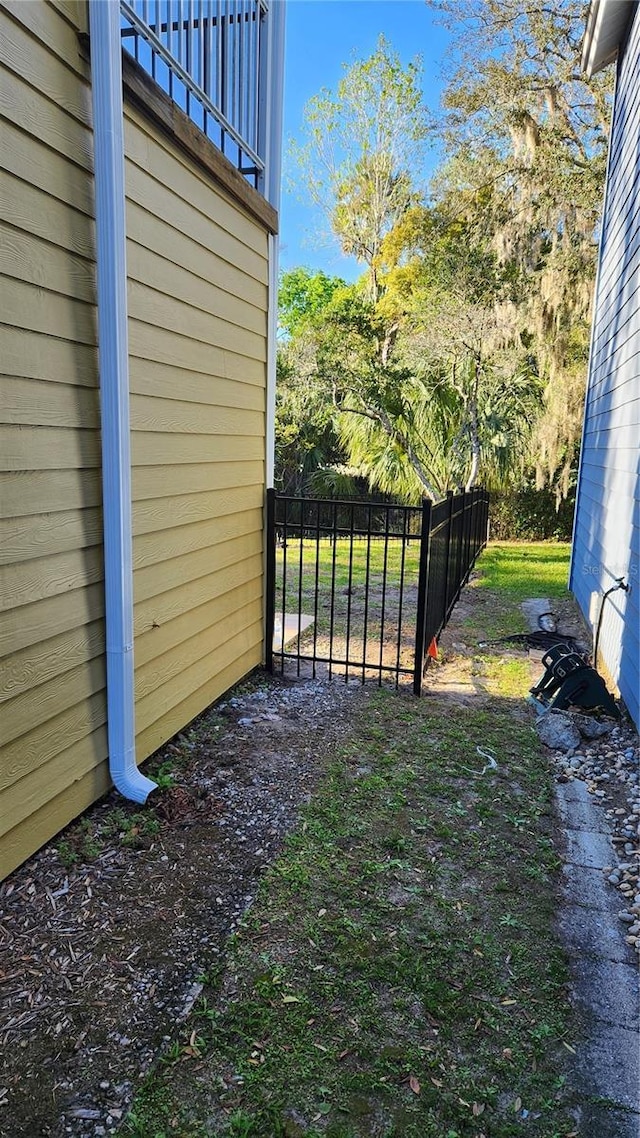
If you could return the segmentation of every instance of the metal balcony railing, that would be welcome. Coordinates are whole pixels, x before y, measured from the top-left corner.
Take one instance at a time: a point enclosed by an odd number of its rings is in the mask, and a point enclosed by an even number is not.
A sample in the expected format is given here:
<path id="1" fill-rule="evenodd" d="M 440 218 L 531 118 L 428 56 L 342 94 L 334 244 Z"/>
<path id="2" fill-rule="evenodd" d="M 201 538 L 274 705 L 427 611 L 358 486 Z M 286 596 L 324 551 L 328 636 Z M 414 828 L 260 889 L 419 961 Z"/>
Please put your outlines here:
<path id="1" fill-rule="evenodd" d="M 265 106 L 267 0 L 121 0 L 121 33 L 124 46 L 137 61 L 256 188 L 260 188 L 265 165 L 262 118 Z"/>

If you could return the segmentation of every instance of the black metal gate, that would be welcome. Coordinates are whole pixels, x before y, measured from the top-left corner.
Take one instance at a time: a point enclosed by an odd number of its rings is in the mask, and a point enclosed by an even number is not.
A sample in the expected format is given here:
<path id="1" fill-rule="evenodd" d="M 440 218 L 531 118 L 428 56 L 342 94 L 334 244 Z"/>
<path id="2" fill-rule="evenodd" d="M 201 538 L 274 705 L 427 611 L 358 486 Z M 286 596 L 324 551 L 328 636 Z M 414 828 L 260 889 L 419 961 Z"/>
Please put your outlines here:
<path id="1" fill-rule="evenodd" d="M 306 668 L 315 677 L 321 667 L 328 676 L 375 678 L 380 685 L 386 676 L 396 684 L 412 682 L 414 693 L 420 694 L 428 647 L 436 641 L 487 538 L 488 494 L 480 489 L 447 497 L 435 505 L 426 500 L 421 507 L 372 502 L 293 498 L 267 491 L 267 593 L 266 664 L 270 671 L 294 666 L 297 676 Z"/>

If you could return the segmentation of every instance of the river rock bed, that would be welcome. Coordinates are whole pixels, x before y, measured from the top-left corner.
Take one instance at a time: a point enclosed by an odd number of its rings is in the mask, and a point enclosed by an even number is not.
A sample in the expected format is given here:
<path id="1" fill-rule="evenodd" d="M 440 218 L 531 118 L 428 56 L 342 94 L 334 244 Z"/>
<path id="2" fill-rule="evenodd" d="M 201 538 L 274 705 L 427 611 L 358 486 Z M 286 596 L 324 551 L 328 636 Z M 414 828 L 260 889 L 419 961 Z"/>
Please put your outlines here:
<path id="1" fill-rule="evenodd" d="M 622 937 L 640 956 L 640 796 L 638 735 L 630 721 L 624 720 L 614 725 L 609 721 L 607 733 L 599 738 L 583 740 L 579 746 L 564 752 L 558 749 L 552 752 L 557 778 L 563 782 L 578 779 L 585 783 L 588 791 L 602 807 L 611 830 L 612 863 L 603 870 L 608 882 L 618 891 L 620 898 L 619 917 Z"/>

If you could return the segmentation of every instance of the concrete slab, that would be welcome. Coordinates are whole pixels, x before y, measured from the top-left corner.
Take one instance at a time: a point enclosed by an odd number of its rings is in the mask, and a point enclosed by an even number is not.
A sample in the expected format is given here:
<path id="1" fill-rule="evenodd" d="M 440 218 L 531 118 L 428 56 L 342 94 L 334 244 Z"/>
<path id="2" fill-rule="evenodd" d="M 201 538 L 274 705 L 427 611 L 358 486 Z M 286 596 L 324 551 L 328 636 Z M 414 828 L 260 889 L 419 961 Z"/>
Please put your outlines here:
<path id="1" fill-rule="evenodd" d="M 531 598 L 521 602 L 521 608 L 531 630 L 540 631 L 539 617 L 543 614 L 552 611 L 552 607 L 548 598 Z"/>
<path id="2" fill-rule="evenodd" d="M 578 954 L 602 958 L 623 963 L 633 963 L 632 949 L 624 942 L 620 924 L 609 912 L 572 904 L 564 906 L 558 920 L 558 929 L 562 940 L 571 955 Z"/>
<path id="3" fill-rule="evenodd" d="M 592 1016 L 604 1022 L 634 1032 L 636 1052 L 640 1050 L 640 1037 L 638 1033 L 640 1018 L 640 1002 L 638 988 L 638 970 L 634 965 L 590 956 L 578 956 L 572 962 L 572 993 L 576 1004 L 588 1018 Z M 603 1033 L 597 1028 L 595 1034 L 601 1037 Z"/>
<path id="4" fill-rule="evenodd" d="M 640 1114 L 635 1112 L 610 1108 L 601 1104 L 587 1104 L 580 1110 L 580 1133 L 593 1138 L 640 1138 Z"/>
<path id="5" fill-rule="evenodd" d="M 285 613 L 284 620 L 284 630 L 282 624 L 282 615 L 276 616 L 274 623 L 273 652 L 280 652 L 290 643 L 295 640 L 315 622 L 313 616 L 307 614 Z"/>
<path id="6" fill-rule="evenodd" d="M 564 801 L 568 804 L 579 803 L 585 804 L 591 802 L 592 797 L 587 789 L 586 785 L 581 779 L 574 779 L 565 783 L 556 783 L 555 786 L 556 793 L 560 792 Z"/>
<path id="7" fill-rule="evenodd" d="M 606 834 L 610 834 L 610 827 L 602 809 L 594 801 L 582 781 L 560 783 L 556 785 L 556 800 L 560 819 L 566 829 L 577 830 L 583 830 Z M 575 789 L 576 785 L 582 787 L 583 793 L 576 793 Z M 615 864 L 615 859 L 605 864 Z"/>
<path id="8" fill-rule="evenodd" d="M 588 868 L 572 864 L 565 864 L 562 869 L 562 886 L 568 903 L 598 909 L 607 914 L 611 913 L 613 909 L 613 901 L 605 885 L 605 881 L 601 870 Z"/>
<path id="9" fill-rule="evenodd" d="M 615 863 L 615 857 L 614 850 L 608 835 L 590 830 L 578 830 L 571 829 L 564 831 L 567 845 L 567 860 L 577 866 L 601 869 Z"/>
<path id="10" fill-rule="evenodd" d="M 631 1111 L 640 1111 L 640 1085 L 639 1040 L 637 1032 L 611 1025 L 607 1031 L 578 1047 L 576 1057 L 576 1075 L 585 1103 L 590 1099 L 600 1098 Z M 590 1131 L 586 1129 L 585 1135 L 600 1138 L 598 1130 Z"/>

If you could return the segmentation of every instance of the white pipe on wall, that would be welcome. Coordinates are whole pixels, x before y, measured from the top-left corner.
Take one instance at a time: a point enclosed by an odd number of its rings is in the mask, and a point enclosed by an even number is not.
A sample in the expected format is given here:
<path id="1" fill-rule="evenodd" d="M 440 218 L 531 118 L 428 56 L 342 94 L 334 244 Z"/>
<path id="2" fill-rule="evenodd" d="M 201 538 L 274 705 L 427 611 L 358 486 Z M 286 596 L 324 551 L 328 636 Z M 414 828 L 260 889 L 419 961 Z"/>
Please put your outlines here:
<path id="1" fill-rule="evenodd" d="M 127 315 L 127 292 L 122 75 L 120 31 L 120 8 L 118 0 L 89 0 L 91 55 L 98 294 L 98 337 L 101 411 L 108 731 L 110 774 L 117 789 L 127 798 L 142 804 L 157 784 L 140 773 L 136 763 L 135 746 L 131 484 Z"/>
<path id="2" fill-rule="evenodd" d="M 278 211 L 280 207 L 283 118 L 285 28 L 285 0 L 272 0 L 268 14 L 268 42 L 262 92 L 263 98 L 261 109 L 263 155 L 265 162 L 262 191 L 269 202 Z M 265 485 L 273 488 L 275 439 L 276 358 L 277 317 L 278 309 L 278 236 L 269 235 L 268 246 L 269 266 L 267 376 L 266 403 L 266 478 Z"/>

